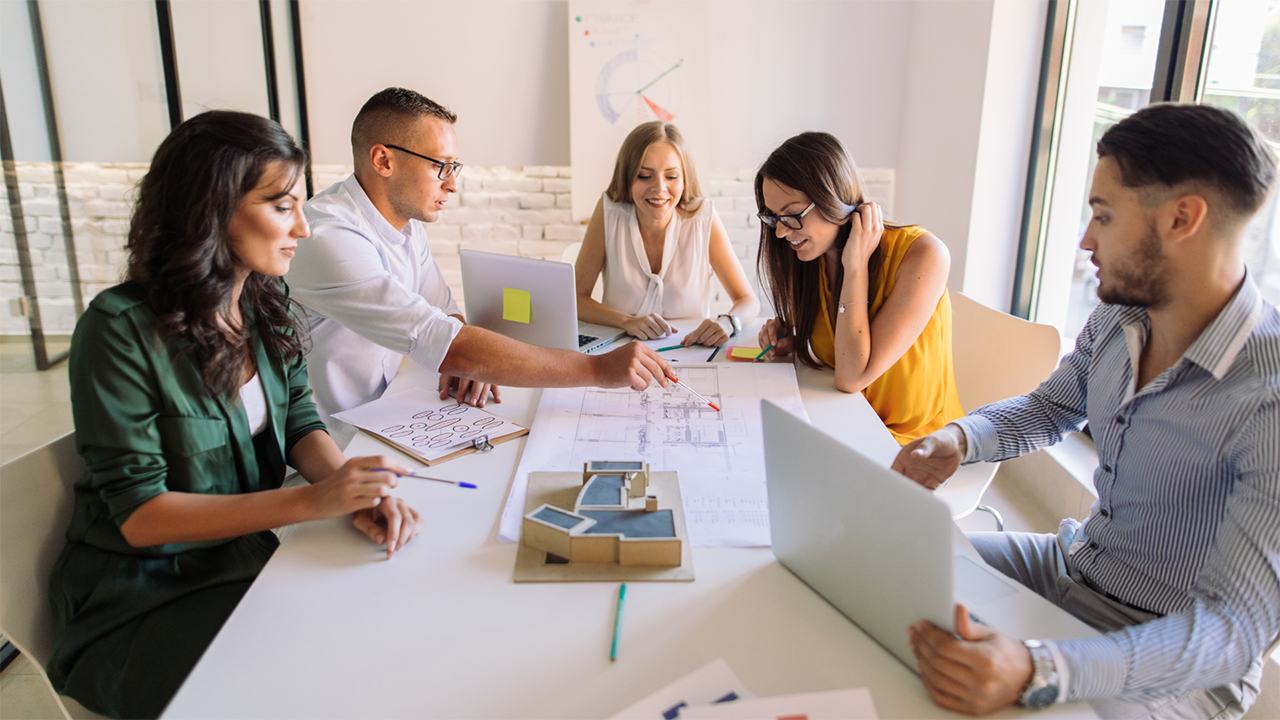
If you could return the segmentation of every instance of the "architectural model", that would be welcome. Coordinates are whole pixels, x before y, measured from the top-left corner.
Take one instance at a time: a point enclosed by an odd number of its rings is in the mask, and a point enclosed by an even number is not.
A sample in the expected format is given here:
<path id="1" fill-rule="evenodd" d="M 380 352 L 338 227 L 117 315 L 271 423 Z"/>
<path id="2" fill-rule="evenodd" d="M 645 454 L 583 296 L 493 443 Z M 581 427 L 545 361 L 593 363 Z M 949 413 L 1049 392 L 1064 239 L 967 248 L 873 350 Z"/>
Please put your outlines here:
<path id="1" fill-rule="evenodd" d="M 581 486 L 572 510 L 544 503 L 524 516 L 522 543 L 573 563 L 612 563 L 623 566 L 680 566 L 682 559 L 682 540 L 677 529 L 672 508 L 660 509 L 658 496 L 651 490 L 649 464 L 642 461 L 591 461 L 584 464 Z M 664 498 L 669 502 L 680 503 L 680 498 Z"/>

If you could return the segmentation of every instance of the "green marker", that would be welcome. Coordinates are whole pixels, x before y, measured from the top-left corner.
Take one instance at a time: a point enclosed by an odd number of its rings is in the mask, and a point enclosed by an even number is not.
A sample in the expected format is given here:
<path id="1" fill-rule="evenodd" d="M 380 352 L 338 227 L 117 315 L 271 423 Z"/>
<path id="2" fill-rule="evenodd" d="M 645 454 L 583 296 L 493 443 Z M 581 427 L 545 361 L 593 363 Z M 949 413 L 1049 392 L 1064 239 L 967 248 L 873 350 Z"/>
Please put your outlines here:
<path id="1" fill-rule="evenodd" d="M 622 583 L 619 590 L 616 610 L 615 625 L 610 654 L 610 661 L 616 661 L 618 644 L 625 596 L 626 584 Z"/>

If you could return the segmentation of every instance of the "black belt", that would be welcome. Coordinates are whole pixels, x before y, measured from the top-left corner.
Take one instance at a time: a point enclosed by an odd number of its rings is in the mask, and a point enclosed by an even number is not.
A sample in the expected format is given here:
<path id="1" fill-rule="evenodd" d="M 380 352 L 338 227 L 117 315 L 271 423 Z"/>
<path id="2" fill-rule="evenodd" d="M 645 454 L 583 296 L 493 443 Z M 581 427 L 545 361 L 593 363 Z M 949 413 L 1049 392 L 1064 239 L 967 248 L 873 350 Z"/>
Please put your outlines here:
<path id="1" fill-rule="evenodd" d="M 1113 601 L 1126 607 L 1145 613 L 1158 616 L 1162 616 L 1166 613 L 1155 612 L 1126 601 L 1116 596 L 1102 588 L 1090 579 L 1081 571 L 1077 567 L 1077 572 L 1079 572 L 1083 585 Z"/>

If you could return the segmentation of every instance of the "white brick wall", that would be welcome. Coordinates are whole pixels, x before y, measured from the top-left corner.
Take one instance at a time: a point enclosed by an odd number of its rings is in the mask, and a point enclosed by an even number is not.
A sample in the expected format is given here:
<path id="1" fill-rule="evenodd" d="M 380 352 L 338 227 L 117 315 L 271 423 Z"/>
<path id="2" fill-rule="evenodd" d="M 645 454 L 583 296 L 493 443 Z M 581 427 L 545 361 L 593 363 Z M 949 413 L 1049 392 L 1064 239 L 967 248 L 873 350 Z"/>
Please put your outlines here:
<path id="1" fill-rule="evenodd" d="M 560 261 L 567 247 L 582 240 L 586 225 L 573 222 L 570 212 L 570 168 L 557 166 L 515 167 L 466 166 L 458 196 L 428 230 L 433 253 L 461 306 L 463 301 L 458 253 L 460 247 Z M 146 163 L 64 163 L 64 170 L 85 301 L 119 281 L 126 258 L 124 247 L 136 184 L 146 171 Z M 74 316 L 58 205 L 51 166 L 46 163 L 19 163 L 19 176 L 24 214 L 47 334 L 67 334 L 73 329 Z M 753 186 L 754 167 L 703 172 L 703 191 L 712 199 L 747 274 L 759 292 L 754 265 L 759 235 Z M 27 319 L 9 315 L 9 300 L 23 295 L 8 203 L 0 201 L 0 334 L 28 334 Z M 886 216 L 893 217 L 894 173 L 892 169 L 862 169 L 869 196 L 886 207 Z M 320 165 L 313 167 L 315 190 L 321 190 L 349 175 L 351 166 Z M 728 302 L 719 291 L 712 307 L 717 313 L 728 308 Z"/>

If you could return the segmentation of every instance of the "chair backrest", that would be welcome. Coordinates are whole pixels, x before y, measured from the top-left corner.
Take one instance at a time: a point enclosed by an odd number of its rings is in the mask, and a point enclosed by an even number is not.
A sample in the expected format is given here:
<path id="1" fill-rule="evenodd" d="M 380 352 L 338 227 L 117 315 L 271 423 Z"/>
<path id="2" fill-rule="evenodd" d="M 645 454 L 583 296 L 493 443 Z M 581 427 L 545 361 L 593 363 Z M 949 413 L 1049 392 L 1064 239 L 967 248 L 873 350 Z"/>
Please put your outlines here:
<path id="1" fill-rule="evenodd" d="M 73 506 L 73 485 L 83 474 L 85 466 L 75 447 L 75 437 L 73 431 L 0 467 L 0 556 L 0 631 L 26 655 L 43 667 L 49 659 L 53 645 L 52 617 L 48 597 L 48 582 L 51 569 L 64 544 Z"/>
<path id="2" fill-rule="evenodd" d="M 1029 392 L 1046 379 L 1056 367 L 1060 356 L 1061 337 L 1053 326 L 1030 322 L 987 307 L 953 290 L 950 294 L 953 313 L 952 336 L 954 369 L 960 402 L 965 412 L 970 412 L 988 403 Z"/>

